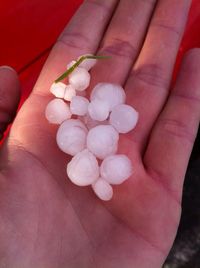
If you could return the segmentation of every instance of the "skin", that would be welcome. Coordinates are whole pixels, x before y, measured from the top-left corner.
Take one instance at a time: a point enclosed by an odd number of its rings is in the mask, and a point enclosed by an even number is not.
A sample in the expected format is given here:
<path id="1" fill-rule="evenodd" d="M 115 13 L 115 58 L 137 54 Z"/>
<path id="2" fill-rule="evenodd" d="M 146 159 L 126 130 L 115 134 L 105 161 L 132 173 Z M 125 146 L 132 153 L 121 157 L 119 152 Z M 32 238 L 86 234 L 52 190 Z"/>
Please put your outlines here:
<path id="1" fill-rule="evenodd" d="M 0 161 L 0 267 L 29 268 L 35 267 L 40 268 L 116 268 L 120 267 L 131 268 L 160 268 L 165 260 L 174 240 L 180 219 L 182 187 L 185 173 L 198 128 L 200 112 L 200 49 L 192 49 L 185 56 L 174 86 L 170 87 L 173 68 L 185 25 L 191 1 L 187 0 L 142 0 L 87 0 L 80 8 L 56 43 L 30 96 L 21 109 L 15 119 L 9 136 L 1 148 Z M 126 91 L 128 104 L 132 105 L 139 113 L 139 122 L 135 130 L 120 137 L 119 152 L 127 154 L 133 162 L 134 174 L 124 184 L 114 187 L 114 197 L 110 202 L 104 202 L 96 198 L 90 187 L 77 187 L 67 180 L 65 170 L 69 158 L 56 147 L 55 138 L 57 127 L 48 123 L 44 116 L 45 107 L 52 97 L 49 92 L 50 85 L 65 69 L 67 63 L 85 53 L 95 53 L 112 56 L 112 59 L 99 61 L 92 71 L 91 89 L 98 82 L 113 82 L 122 84 Z M 19 93 L 16 75 L 12 70 L 0 68 L 1 89 L 10 92 L 15 89 L 16 94 L 11 93 L 7 105 L 7 116 L 14 113 Z M 1 106 L 6 103 L 3 99 Z M 5 76 L 11 78 L 6 80 Z"/>

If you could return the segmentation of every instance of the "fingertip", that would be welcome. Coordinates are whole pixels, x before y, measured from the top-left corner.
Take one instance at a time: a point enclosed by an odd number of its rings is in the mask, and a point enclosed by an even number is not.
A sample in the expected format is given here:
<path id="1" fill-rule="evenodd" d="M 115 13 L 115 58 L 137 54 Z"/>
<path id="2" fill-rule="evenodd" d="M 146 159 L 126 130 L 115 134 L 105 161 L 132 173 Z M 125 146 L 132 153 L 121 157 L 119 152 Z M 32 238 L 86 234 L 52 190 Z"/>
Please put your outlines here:
<path id="1" fill-rule="evenodd" d="M 20 88 L 21 89 L 19 80 L 17 71 L 11 67 L 6 65 L 4 66 L 0 66 L 0 94 L 6 94 L 7 92 L 7 90 L 9 90 L 9 94 L 14 94 L 15 97 L 15 101 L 18 102 L 20 98 L 21 92 Z"/>
<path id="2" fill-rule="evenodd" d="M 179 88 L 185 88 L 185 82 L 188 86 L 189 89 L 193 84 L 195 80 L 198 84 L 200 81 L 200 48 L 191 48 L 193 49 L 189 49 L 183 56 L 182 60 L 178 74 L 176 82 L 176 84 L 178 83 L 182 85 L 183 86 L 179 86 Z"/>
<path id="3" fill-rule="evenodd" d="M 4 69 L 9 70 L 16 72 L 15 69 L 14 70 L 11 66 L 3 65 L 1 67 L 0 65 L 0 69 Z"/>
<path id="4" fill-rule="evenodd" d="M 197 71 L 196 69 L 198 65 L 199 68 L 200 62 L 200 48 L 191 48 L 193 49 L 189 49 L 185 54 L 183 58 L 183 66 L 184 64 L 187 69 L 188 67 L 188 66 L 194 70 L 192 71 Z"/>
<path id="5" fill-rule="evenodd" d="M 200 48 L 196 47 L 194 48 L 188 49 L 186 52 L 186 56 L 188 57 L 189 56 L 193 56 L 200 55 Z"/>
<path id="6" fill-rule="evenodd" d="M 12 68 L 8 66 L 0 66 L 0 140 L 2 136 L 7 127 L 13 120 L 15 116 L 18 106 L 20 99 L 20 85 L 17 72 Z"/>
<path id="7" fill-rule="evenodd" d="M 1 65 L 3 66 L 0 66 L 0 72 L 6 73 L 13 76 L 17 77 L 18 80 L 18 75 L 16 70 L 10 66 L 5 65 Z"/>

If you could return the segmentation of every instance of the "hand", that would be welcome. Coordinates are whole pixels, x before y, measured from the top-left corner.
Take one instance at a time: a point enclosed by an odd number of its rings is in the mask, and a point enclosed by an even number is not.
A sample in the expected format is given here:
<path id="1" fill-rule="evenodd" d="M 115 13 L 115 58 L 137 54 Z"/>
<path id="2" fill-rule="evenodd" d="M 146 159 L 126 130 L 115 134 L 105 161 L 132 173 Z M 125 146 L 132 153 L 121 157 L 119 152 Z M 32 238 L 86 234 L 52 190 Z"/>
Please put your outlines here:
<path id="1" fill-rule="evenodd" d="M 142 0 L 87 0 L 80 8 L 55 45 L 31 94 L 16 117 L 9 136 L 1 150 L 0 205 L 0 267 L 29 268 L 85 268 L 122 268 L 154 268 L 161 267 L 173 243 L 179 222 L 181 210 L 181 199 L 183 180 L 199 123 L 200 107 L 199 103 L 200 97 L 200 49 L 195 49 L 188 52 L 184 59 L 174 87 L 169 91 L 173 68 L 185 25 L 191 1 L 187 0 Z M 134 175 L 121 185 L 114 187 L 114 197 L 110 202 L 104 202 L 96 198 L 90 187 L 76 187 L 67 179 L 65 169 L 69 158 L 57 148 L 55 141 L 56 126 L 50 125 L 44 117 L 45 107 L 52 97 L 49 92 L 50 85 L 65 69 L 67 63 L 85 53 L 97 53 L 103 55 L 111 55 L 111 59 L 99 61 L 91 73 L 92 77 L 91 88 L 98 82 L 113 82 L 122 84 L 126 91 L 128 103 L 140 112 L 139 123 L 134 131 L 121 137 L 119 151 L 128 155 L 132 160 L 134 167 Z"/>

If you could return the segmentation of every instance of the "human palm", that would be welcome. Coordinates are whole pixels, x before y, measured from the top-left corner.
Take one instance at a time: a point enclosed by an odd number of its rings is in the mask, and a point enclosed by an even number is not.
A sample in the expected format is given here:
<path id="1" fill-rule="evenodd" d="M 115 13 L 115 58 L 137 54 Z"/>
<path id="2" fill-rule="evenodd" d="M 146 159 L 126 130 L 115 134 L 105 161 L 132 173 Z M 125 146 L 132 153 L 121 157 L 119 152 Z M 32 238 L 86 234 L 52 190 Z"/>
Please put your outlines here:
<path id="1" fill-rule="evenodd" d="M 1 150 L 0 205 L 0 267 L 77 268 L 147 267 L 152 268 L 161 267 L 169 251 L 175 236 L 181 213 L 181 195 L 183 179 L 199 123 L 199 74 L 200 54 L 198 49 L 189 52 L 185 58 L 175 86 L 169 94 L 169 89 L 174 63 L 184 28 L 191 1 L 183 0 L 164 1 L 100 0 L 86 0 L 55 45 L 30 96 L 17 115 L 9 135 Z M 100 61 L 91 73 L 92 77 L 91 87 L 99 82 L 112 82 L 122 84 L 126 90 L 127 102 L 139 111 L 139 122 L 134 131 L 120 137 L 119 151 L 128 155 L 133 162 L 134 174 L 125 182 L 119 186 L 115 186 L 113 199 L 107 202 L 101 201 L 95 196 L 90 187 L 76 187 L 67 178 L 65 169 L 70 157 L 59 151 L 55 141 L 56 126 L 49 124 L 43 115 L 47 103 L 52 98 L 49 93 L 50 85 L 66 67 L 67 63 L 84 53 L 97 53 L 105 55 L 112 55 L 110 59 Z"/>

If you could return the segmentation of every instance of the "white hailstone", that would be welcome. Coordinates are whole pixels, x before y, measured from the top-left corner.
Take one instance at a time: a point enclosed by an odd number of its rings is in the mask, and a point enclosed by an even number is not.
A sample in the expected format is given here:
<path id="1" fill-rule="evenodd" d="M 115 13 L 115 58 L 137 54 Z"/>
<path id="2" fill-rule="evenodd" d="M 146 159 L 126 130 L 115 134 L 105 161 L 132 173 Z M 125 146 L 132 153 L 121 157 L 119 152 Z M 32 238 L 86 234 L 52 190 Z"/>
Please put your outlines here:
<path id="1" fill-rule="evenodd" d="M 73 60 L 68 64 L 67 65 L 67 69 L 70 69 L 76 62 L 77 61 Z"/>
<path id="2" fill-rule="evenodd" d="M 87 138 L 87 147 L 94 155 L 100 159 L 104 159 L 106 157 L 115 153 L 117 152 L 118 146 L 119 135 L 117 131 L 110 125 L 99 125 L 89 130 Z"/>
<path id="3" fill-rule="evenodd" d="M 97 63 L 97 60 L 95 59 L 86 59 L 78 66 L 85 69 L 88 71 Z M 91 54 L 85 54 L 87 55 L 83 55 L 78 58 L 78 60 L 83 56 L 94 56 Z"/>
<path id="4" fill-rule="evenodd" d="M 79 91 L 83 91 L 84 90 L 89 86 L 90 82 L 90 75 L 88 71 L 83 68 L 78 67 L 70 74 L 69 75 L 69 82 L 75 89 L 75 90 Z"/>
<path id="5" fill-rule="evenodd" d="M 64 98 L 65 90 L 66 86 L 67 85 L 61 82 L 57 82 L 59 83 L 53 83 L 50 89 L 50 91 L 55 97 L 60 98 Z"/>
<path id="6" fill-rule="evenodd" d="M 64 99 L 67 101 L 71 101 L 74 96 L 76 96 L 76 92 L 73 86 L 71 85 L 66 85 L 66 87 L 64 95 Z"/>
<path id="7" fill-rule="evenodd" d="M 58 147 L 65 153 L 73 156 L 86 148 L 86 146 L 87 130 L 85 126 L 80 120 L 76 119 L 71 119 L 63 122 L 58 129 L 56 139 Z"/>
<path id="8" fill-rule="evenodd" d="M 97 196 L 104 201 L 108 201 L 112 199 L 113 193 L 113 189 L 112 187 L 108 182 L 101 178 L 100 177 L 97 181 L 92 184 L 92 188 Z"/>
<path id="9" fill-rule="evenodd" d="M 83 116 L 87 113 L 89 102 L 87 98 L 80 96 L 76 96 L 72 98 L 70 105 L 70 109 L 72 113 L 72 114 L 77 115 Z"/>
<path id="10" fill-rule="evenodd" d="M 125 103 L 126 95 L 123 88 L 119 85 L 110 83 L 98 83 L 94 88 L 91 93 L 90 99 L 93 101 L 93 100 L 97 99 L 107 103 L 109 106 L 109 110 L 111 111 L 115 106 L 120 104 Z"/>
<path id="11" fill-rule="evenodd" d="M 99 175 L 99 168 L 97 160 L 93 154 L 89 151 L 86 149 L 81 152 L 75 155 L 72 159 L 67 166 L 67 174 L 70 180 L 75 184 L 79 186 L 87 186 L 93 183 L 98 179 Z"/>
<path id="12" fill-rule="evenodd" d="M 102 101 L 98 99 L 93 99 L 95 100 L 91 101 L 88 107 L 88 112 L 91 118 L 98 121 L 103 121 L 107 119 L 109 115 L 109 107 L 107 102 Z"/>
<path id="13" fill-rule="evenodd" d="M 126 133 L 130 131 L 136 126 L 138 119 L 138 113 L 134 108 L 130 106 L 125 104 L 121 104 L 113 108 L 112 112 L 111 112 L 109 121 L 111 125 L 115 127 L 116 130 L 120 133 Z"/>
<path id="14" fill-rule="evenodd" d="M 103 161 L 100 168 L 100 173 L 103 179 L 105 179 L 108 183 L 113 184 L 120 184 L 126 180 L 131 176 L 133 169 L 132 164 L 130 160 L 126 155 L 120 154 L 119 155 L 115 155 L 109 156 L 103 160 Z"/>
<path id="15" fill-rule="evenodd" d="M 68 104 L 63 101 L 64 100 L 58 99 L 53 99 L 47 104 L 45 112 L 45 115 L 47 119 L 50 123 L 56 124 L 60 124 L 64 121 L 72 117 L 70 116 L 72 115 Z"/>

